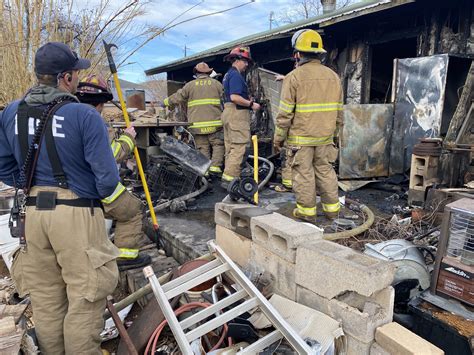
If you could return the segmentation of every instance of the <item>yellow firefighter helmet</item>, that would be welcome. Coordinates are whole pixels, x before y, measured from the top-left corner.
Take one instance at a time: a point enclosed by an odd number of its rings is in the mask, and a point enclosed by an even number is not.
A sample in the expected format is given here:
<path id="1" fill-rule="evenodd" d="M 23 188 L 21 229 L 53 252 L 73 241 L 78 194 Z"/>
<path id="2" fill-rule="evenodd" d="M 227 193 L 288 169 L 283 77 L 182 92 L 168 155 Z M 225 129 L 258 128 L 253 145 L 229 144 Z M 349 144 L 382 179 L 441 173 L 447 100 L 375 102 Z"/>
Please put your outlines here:
<path id="1" fill-rule="evenodd" d="M 295 51 L 306 53 L 325 53 L 326 51 L 323 47 L 322 39 L 319 33 L 311 29 L 303 29 L 296 32 L 292 37 L 292 46 Z"/>

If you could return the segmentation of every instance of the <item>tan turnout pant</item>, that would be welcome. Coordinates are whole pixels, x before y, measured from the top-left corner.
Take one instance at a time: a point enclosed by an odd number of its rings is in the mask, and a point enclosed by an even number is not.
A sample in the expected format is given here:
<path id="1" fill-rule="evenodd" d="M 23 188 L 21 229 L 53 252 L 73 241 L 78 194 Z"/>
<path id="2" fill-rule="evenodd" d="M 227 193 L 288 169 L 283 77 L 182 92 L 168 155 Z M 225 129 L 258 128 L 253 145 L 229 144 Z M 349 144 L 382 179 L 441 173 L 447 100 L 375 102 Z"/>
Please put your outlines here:
<path id="1" fill-rule="evenodd" d="M 18 251 L 15 256 L 12 268 L 12 275 L 16 283 L 20 295 L 30 294 L 33 311 L 33 318 L 41 352 L 46 355 L 71 354 L 102 354 L 100 347 L 100 334 L 104 325 L 103 313 L 105 308 L 106 296 L 114 292 L 118 279 L 118 271 L 116 261 L 119 251 L 107 238 L 103 213 L 100 208 L 89 208 L 58 205 L 55 210 L 40 211 L 34 206 L 27 207 L 26 218 L 26 232 L 27 246 L 26 251 Z M 35 196 L 39 191 L 57 191 L 57 199 L 73 199 L 78 198 L 72 191 L 54 187 L 34 187 L 31 192 L 31 196 Z"/>
<path id="2" fill-rule="evenodd" d="M 223 164 L 224 158 L 224 145 L 223 130 L 218 131 L 210 134 L 198 134 L 194 135 L 196 146 L 199 151 L 209 159 L 211 159 L 211 171 L 216 171 L 215 168 L 220 168 L 217 170 L 220 170 Z"/>
<path id="3" fill-rule="evenodd" d="M 292 187 L 292 170 L 287 158 L 282 165 L 282 168 L 281 173 L 282 183 L 286 188 L 291 189 Z M 288 157 L 287 149 L 285 146 L 283 154 L 287 157 Z"/>
<path id="4" fill-rule="evenodd" d="M 231 103 L 226 103 L 223 111 L 222 118 L 224 129 L 225 155 L 225 169 L 223 175 L 223 179 L 229 181 L 240 176 L 242 163 L 245 153 L 246 147 L 250 140 L 250 118 L 248 110 L 237 110 L 235 104 Z"/>
<path id="5" fill-rule="evenodd" d="M 293 190 L 295 194 L 298 212 L 307 216 L 316 216 L 316 189 L 318 189 L 321 197 L 321 201 L 324 212 L 329 215 L 336 214 L 340 209 L 338 197 L 338 192 L 337 177 L 333 167 L 329 161 L 333 161 L 336 148 L 332 145 L 326 145 L 322 146 L 289 146 L 287 152 L 287 162 L 291 165 L 292 173 Z"/>
<path id="6" fill-rule="evenodd" d="M 110 204 L 104 204 L 104 211 L 107 218 L 114 218 L 117 222 L 115 228 L 114 244 L 119 248 L 138 249 L 147 243 L 148 239 L 143 232 L 143 205 L 140 200 L 128 191 L 124 191 L 117 199 Z"/>

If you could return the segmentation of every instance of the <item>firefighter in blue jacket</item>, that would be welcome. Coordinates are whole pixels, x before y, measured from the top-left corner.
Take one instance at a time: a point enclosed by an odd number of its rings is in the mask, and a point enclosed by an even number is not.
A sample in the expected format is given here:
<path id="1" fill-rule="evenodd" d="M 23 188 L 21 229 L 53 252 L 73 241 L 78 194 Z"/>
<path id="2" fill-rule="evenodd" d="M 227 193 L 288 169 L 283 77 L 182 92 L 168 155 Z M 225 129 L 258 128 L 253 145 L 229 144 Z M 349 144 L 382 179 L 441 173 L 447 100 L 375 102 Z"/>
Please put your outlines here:
<path id="1" fill-rule="evenodd" d="M 91 106 L 79 103 L 74 95 L 77 88 L 79 71 L 90 67 L 90 61 L 79 58 L 65 43 L 51 42 L 38 49 L 35 58 L 35 71 L 39 84 L 32 88 L 23 99 L 10 103 L 0 115 L 0 180 L 12 186 L 23 164 L 22 144 L 31 142 L 39 112 L 59 97 L 67 96 L 71 101 L 58 109 L 52 119 L 50 128 L 44 135 L 29 197 L 26 202 L 26 247 L 16 253 L 12 268 L 12 275 L 21 296 L 29 293 L 33 309 L 35 328 L 41 352 L 45 354 L 101 354 L 99 336 L 104 324 L 103 315 L 107 295 L 114 291 L 118 278 L 116 259 L 120 251 L 107 239 L 103 213 L 99 202 L 112 204 L 125 189 L 120 183 L 117 169 L 108 138 L 107 129 L 99 113 Z M 47 148 L 48 134 L 56 149 L 55 159 Z M 62 168 L 62 181 L 57 177 L 58 166 Z"/>

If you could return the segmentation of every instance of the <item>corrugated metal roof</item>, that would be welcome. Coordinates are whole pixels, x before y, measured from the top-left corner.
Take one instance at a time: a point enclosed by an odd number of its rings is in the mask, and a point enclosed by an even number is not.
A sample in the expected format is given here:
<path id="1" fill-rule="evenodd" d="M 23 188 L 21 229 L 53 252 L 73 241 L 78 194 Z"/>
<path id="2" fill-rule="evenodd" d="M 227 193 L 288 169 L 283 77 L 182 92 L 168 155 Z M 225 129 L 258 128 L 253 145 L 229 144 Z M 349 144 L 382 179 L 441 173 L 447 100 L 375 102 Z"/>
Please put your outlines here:
<path id="1" fill-rule="evenodd" d="M 186 63 L 204 59 L 204 58 L 225 53 L 234 47 L 240 44 L 250 45 L 264 41 L 271 37 L 288 36 L 292 32 L 304 27 L 315 25 L 325 26 L 348 19 L 374 12 L 381 11 L 385 9 L 413 2 L 416 0 L 365 0 L 358 3 L 337 10 L 328 14 L 323 14 L 307 19 L 302 20 L 283 26 L 274 29 L 261 32 L 238 39 L 209 49 L 168 63 L 145 71 L 145 75 L 152 75 L 165 72 L 175 67 L 182 65 Z"/>

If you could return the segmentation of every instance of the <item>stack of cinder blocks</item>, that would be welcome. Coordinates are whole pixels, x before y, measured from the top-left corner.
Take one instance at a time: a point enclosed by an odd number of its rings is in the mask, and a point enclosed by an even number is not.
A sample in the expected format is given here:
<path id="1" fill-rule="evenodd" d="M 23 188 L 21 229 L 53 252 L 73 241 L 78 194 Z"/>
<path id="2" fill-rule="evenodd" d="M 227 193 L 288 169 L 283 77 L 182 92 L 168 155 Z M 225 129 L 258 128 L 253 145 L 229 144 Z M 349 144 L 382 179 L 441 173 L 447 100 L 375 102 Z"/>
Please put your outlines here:
<path id="1" fill-rule="evenodd" d="M 324 313 L 341 322 L 347 341 L 347 353 L 360 355 L 371 354 L 371 348 L 375 343 L 376 328 L 392 322 L 394 301 L 394 290 L 391 286 L 396 269 L 390 263 L 368 256 L 344 246 L 322 239 L 323 231 L 314 226 L 295 221 L 282 215 L 249 205 L 239 204 L 217 203 L 215 213 L 217 242 L 236 263 L 243 267 L 251 267 L 269 272 L 273 277 L 273 292 Z"/>
<path id="2" fill-rule="evenodd" d="M 413 154 L 412 155 L 409 188 L 408 204 L 420 204 L 424 202 L 426 188 L 434 184 L 439 182 L 438 173 L 439 157 L 433 156 L 421 156 Z"/>
<path id="3" fill-rule="evenodd" d="M 347 341 L 348 354 L 369 354 L 371 345 L 374 341 L 376 328 L 392 321 L 394 301 L 394 289 L 390 286 L 393 280 L 395 269 L 391 264 L 360 253 L 347 247 L 325 240 L 308 244 L 298 247 L 296 263 L 297 302 L 319 310 L 342 323 L 343 328 Z"/>

